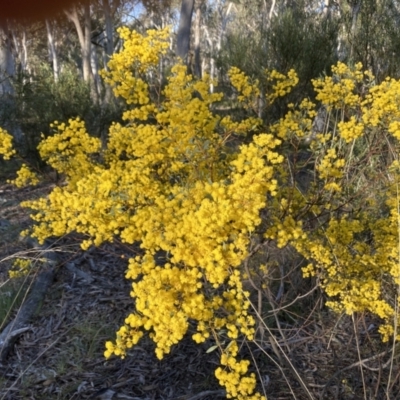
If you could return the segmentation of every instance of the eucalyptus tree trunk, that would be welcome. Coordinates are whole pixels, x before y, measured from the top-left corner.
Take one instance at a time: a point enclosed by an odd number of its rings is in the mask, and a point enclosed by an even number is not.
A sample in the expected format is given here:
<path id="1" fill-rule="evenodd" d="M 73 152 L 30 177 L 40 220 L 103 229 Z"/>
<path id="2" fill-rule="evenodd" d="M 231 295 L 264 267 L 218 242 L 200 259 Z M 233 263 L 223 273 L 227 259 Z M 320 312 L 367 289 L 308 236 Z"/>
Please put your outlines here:
<path id="1" fill-rule="evenodd" d="M 209 73 L 211 80 L 213 80 L 215 76 L 215 67 L 214 48 L 214 44 L 213 39 L 206 25 L 204 25 L 203 28 L 205 33 L 205 37 L 209 47 L 210 56 L 209 61 Z M 213 83 L 210 83 L 210 92 L 213 93 L 214 91 L 214 87 Z"/>
<path id="2" fill-rule="evenodd" d="M 272 19 L 276 12 L 275 8 L 276 4 L 276 0 L 272 0 L 271 6 L 268 14 L 268 25 L 269 25 Z"/>
<path id="3" fill-rule="evenodd" d="M 194 8 L 194 4 L 195 0 L 182 0 L 180 18 L 178 31 L 177 38 L 177 56 L 181 58 L 183 61 L 187 62 L 190 45 L 190 34 L 191 30 L 192 18 Z"/>
<path id="4" fill-rule="evenodd" d="M 14 92 L 11 80 L 15 73 L 15 62 L 14 57 L 12 51 L 12 43 L 9 30 L 5 27 L 0 27 L 0 95 L 6 94 L 13 95 Z"/>
<path id="5" fill-rule="evenodd" d="M 83 78 L 85 82 L 89 82 L 91 73 L 90 67 L 91 65 L 91 32 L 90 9 L 90 5 L 86 2 L 83 7 L 84 21 L 84 27 L 82 27 L 79 17 L 78 11 L 75 5 L 70 10 L 66 10 L 65 13 L 70 21 L 74 24 L 78 37 L 81 49 L 82 65 L 82 72 Z"/>
<path id="6" fill-rule="evenodd" d="M 30 71 L 29 63 L 28 50 L 27 41 L 26 30 L 24 29 L 22 33 L 21 47 L 21 58 L 22 58 L 21 62 L 23 71 L 28 72 Z"/>
<path id="7" fill-rule="evenodd" d="M 330 0 L 323 0 L 323 15 L 327 18 L 329 19 L 331 15 L 330 8 Z"/>
<path id="8" fill-rule="evenodd" d="M 100 94 L 101 90 L 101 84 L 99 72 L 98 57 L 97 52 L 95 46 L 92 46 L 91 53 L 91 69 L 93 80 L 93 82 L 91 82 L 93 87 L 91 88 L 94 92 L 93 94 L 95 98 L 95 99 L 99 99 Z"/>
<path id="9" fill-rule="evenodd" d="M 105 20 L 105 24 L 106 44 L 105 49 L 107 60 L 107 61 L 112 57 L 114 50 L 114 28 L 113 24 L 112 13 L 109 0 L 102 0 L 103 9 Z M 107 65 L 106 68 L 107 70 Z"/>
<path id="10" fill-rule="evenodd" d="M 90 9 L 90 5 L 87 1 L 83 6 L 84 12 L 84 41 L 82 51 L 82 57 L 84 60 L 83 66 L 84 70 L 84 77 L 86 76 L 85 81 L 90 81 L 91 71 L 91 57 L 92 53 L 91 44 L 91 24 Z"/>
<path id="11" fill-rule="evenodd" d="M 24 139 L 17 115 L 15 92 L 12 81 L 15 75 L 15 62 L 14 55 L 12 51 L 12 36 L 10 31 L 5 24 L 0 26 L 0 126 L 6 129 L 13 136 L 16 143 L 20 146 L 24 146 Z"/>
<path id="12" fill-rule="evenodd" d="M 49 20 L 46 20 L 46 25 L 47 35 L 48 45 L 50 57 L 52 64 L 53 69 L 54 81 L 57 82 L 59 78 L 59 68 L 58 57 L 55 40 L 54 39 L 53 30 L 51 24 Z"/>
<path id="13" fill-rule="evenodd" d="M 83 17 L 83 27 L 81 24 L 76 4 L 71 10 L 65 12 L 69 20 L 74 24 L 78 37 L 81 49 L 82 69 L 83 80 L 89 84 L 90 88 L 91 98 L 98 103 L 99 99 L 99 94 L 96 86 L 96 82 L 99 78 L 97 75 L 98 71 L 92 69 L 93 61 L 92 45 L 91 40 L 91 25 L 90 4 L 86 2 L 82 5 Z"/>
<path id="14" fill-rule="evenodd" d="M 199 78 L 201 78 L 202 74 L 200 54 L 200 46 L 201 18 L 201 4 L 199 4 L 196 8 L 195 16 L 194 33 L 194 64 L 193 71 L 195 76 Z"/>
<path id="15" fill-rule="evenodd" d="M 114 52 L 114 30 L 113 13 L 110 4 L 110 0 L 102 0 L 102 3 L 105 21 L 105 34 L 106 40 L 104 50 L 104 65 L 106 70 L 108 70 L 108 62 L 111 58 Z M 109 104 L 115 100 L 111 86 L 105 83 L 105 91 L 104 104 Z"/>
<path id="16" fill-rule="evenodd" d="M 351 33 L 352 39 L 350 51 L 350 59 L 353 60 L 354 54 L 354 39 L 357 33 L 357 22 L 359 14 L 360 13 L 362 0 L 348 0 L 348 2 L 351 8 L 352 18 Z"/>
<path id="17" fill-rule="evenodd" d="M 27 49 L 26 30 L 24 27 L 18 26 L 13 26 L 10 31 L 11 36 L 12 34 L 14 49 L 16 54 L 19 61 L 20 69 L 23 73 L 28 71 L 28 53 Z"/>

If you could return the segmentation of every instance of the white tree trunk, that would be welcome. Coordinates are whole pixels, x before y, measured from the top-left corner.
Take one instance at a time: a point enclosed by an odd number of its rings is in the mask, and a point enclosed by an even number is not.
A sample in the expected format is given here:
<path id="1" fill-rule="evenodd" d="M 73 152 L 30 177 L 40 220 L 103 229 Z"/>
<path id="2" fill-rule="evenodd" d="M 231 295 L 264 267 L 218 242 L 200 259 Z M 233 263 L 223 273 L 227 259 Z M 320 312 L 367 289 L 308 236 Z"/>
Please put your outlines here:
<path id="1" fill-rule="evenodd" d="M 100 94 L 101 90 L 101 83 L 99 73 L 98 58 L 95 46 L 92 46 L 91 57 L 91 69 L 93 76 L 93 82 L 95 93 L 95 97 L 98 98 Z"/>
<path id="2" fill-rule="evenodd" d="M 49 52 L 52 64 L 53 69 L 54 81 L 57 82 L 59 78 L 59 69 L 58 58 L 55 41 L 54 39 L 52 27 L 51 26 L 49 20 L 46 20 L 46 25 L 48 44 Z"/>
<path id="3" fill-rule="evenodd" d="M 112 56 L 114 52 L 114 25 L 112 16 L 113 14 L 110 5 L 110 0 L 102 0 L 103 9 L 105 20 L 106 27 L 105 32 L 106 41 L 104 49 L 104 65 L 106 70 L 108 71 L 108 62 Z M 104 103 L 108 104 L 115 100 L 111 86 L 105 83 L 105 94 Z M 99 94 L 100 92 L 98 88 Z"/>
<path id="4" fill-rule="evenodd" d="M 29 61 L 28 53 L 28 49 L 26 37 L 26 31 L 24 28 L 22 38 L 22 60 L 21 60 L 23 71 L 28 72 L 30 72 Z"/>
<path id="5" fill-rule="evenodd" d="M 12 44 L 11 42 L 10 33 L 8 29 L 0 26 L 0 95 L 7 94 L 13 95 L 14 91 L 11 80 L 15 73 L 15 62 L 13 54 L 11 48 Z"/>
<path id="6" fill-rule="evenodd" d="M 84 5 L 84 45 L 82 51 L 83 64 L 84 78 L 85 81 L 90 81 L 91 71 L 91 58 L 92 54 L 91 49 L 91 24 L 90 9 L 90 5 L 87 1 Z"/>
<path id="7" fill-rule="evenodd" d="M 199 4 L 196 9 L 195 15 L 194 34 L 194 65 L 193 70 L 195 76 L 200 78 L 202 75 L 201 65 L 200 52 L 200 41 L 201 23 L 200 25 L 201 19 L 201 4 Z"/>
<path id="8" fill-rule="evenodd" d="M 18 59 L 20 63 L 20 68 L 22 72 L 26 72 L 28 69 L 28 56 L 26 38 L 26 30 L 23 28 L 14 27 L 10 30 L 13 40 L 14 48 Z"/>
<path id="9" fill-rule="evenodd" d="M 276 0 L 273 0 L 271 5 L 268 17 L 268 21 L 269 25 L 272 19 L 275 14 L 276 10 L 275 12 Z"/>
<path id="10" fill-rule="evenodd" d="M 214 50 L 214 44 L 210 34 L 207 26 L 205 25 L 204 24 L 203 28 L 205 35 L 205 37 L 210 49 L 210 56 L 209 73 L 211 81 L 214 79 L 215 75 L 215 71 Z M 213 83 L 210 83 L 210 93 L 214 93 L 214 87 Z"/>
<path id="11" fill-rule="evenodd" d="M 91 32 L 90 9 L 90 5 L 85 2 L 84 9 L 84 29 L 80 22 L 78 12 L 75 4 L 72 9 L 65 12 L 69 20 L 74 24 L 78 37 L 81 49 L 82 63 L 82 70 L 83 78 L 85 82 L 89 82 L 91 73 L 90 74 L 91 54 Z"/>

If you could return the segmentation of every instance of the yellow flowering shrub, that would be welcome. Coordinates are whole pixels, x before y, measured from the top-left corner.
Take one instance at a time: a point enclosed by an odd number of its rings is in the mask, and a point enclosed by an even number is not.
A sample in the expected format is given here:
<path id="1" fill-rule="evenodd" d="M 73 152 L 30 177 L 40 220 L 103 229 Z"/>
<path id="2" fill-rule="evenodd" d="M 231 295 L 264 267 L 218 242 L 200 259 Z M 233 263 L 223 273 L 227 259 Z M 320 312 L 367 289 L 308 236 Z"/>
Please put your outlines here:
<path id="1" fill-rule="evenodd" d="M 253 373 L 246 377 L 245 374 L 247 373 L 250 362 L 246 360 L 237 361 L 237 355 L 239 351 L 237 342 L 235 340 L 230 342 L 223 352 L 221 358 L 221 365 L 227 367 L 227 370 L 220 367 L 216 369 L 216 376 L 222 386 L 226 387 L 228 395 L 227 398 L 233 398 L 251 400 L 258 400 L 264 398 L 258 393 L 254 394 L 256 380 L 255 378 L 255 374 Z"/>
<path id="2" fill-rule="evenodd" d="M 214 373 L 230 399 L 264 399 L 256 390 L 256 376 L 250 369 L 250 362 L 239 358 L 239 341 L 255 339 L 256 321 L 250 310 L 249 295 L 242 283 L 245 277 L 243 265 L 251 255 L 252 239 L 276 242 L 278 249 L 291 245 L 308 260 L 303 276 L 316 276 L 329 297 L 328 305 L 338 312 L 353 313 L 367 310 L 383 320 L 380 330 L 385 341 L 394 333 L 393 323 L 397 306 L 387 292 L 393 284 L 400 284 L 398 257 L 398 205 L 400 112 L 397 95 L 400 82 L 390 79 L 373 87 L 373 77 L 358 64 L 352 68 L 340 63 L 332 67 L 333 75 L 313 81 L 319 108 L 325 111 L 323 131 L 315 131 L 316 104 L 307 99 L 289 107 L 288 113 L 268 129 L 257 116 L 259 86 L 236 67 L 228 72 L 240 104 L 254 114 L 240 120 L 232 115 L 222 118 L 213 112 L 213 104 L 222 100 L 222 93 L 209 93 L 210 76 L 194 79 L 180 62 L 174 66 L 163 90 L 154 89 L 159 61 L 168 49 L 168 30 L 150 31 L 145 36 L 122 28 L 120 33 L 125 42 L 121 52 L 113 56 L 102 76 L 129 105 L 121 123 L 111 124 L 106 149 L 101 149 L 100 141 L 89 136 L 82 121 L 74 118 L 66 123 L 54 123 L 55 134 L 38 145 L 42 158 L 66 177 L 68 184 L 54 189 L 47 197 L 24 203 L 33 211 L 32 218 L 36 223 L 28 233 L 42 241 L 48 237 L 77 232 L 84 236 L 83 249 L 117 238 L 127 244 L 140 243 L 141 253 L 129 260 L 125 278 L 132 280 L 131 296 L 135 301 L 135 310 L 127 316 L 114 341 L 106 343 L 105 357 L 116 355 L 122 357 L 147 334 L 155 341 L 157 357 L 161 359 L 188 331 L 191 324 L 195 323 L 194 341 L 200 343 L 214 337 L 220 350 L 220 365 Z M 293 70 L 286 75 L 266 70 L 266 79 L 271 89 L 265 95 L 265 105 L 288 93 L 299 79 Z M 252 139 L 236 147 L 230 143 L 249 132 L 255 133 Z M 305 189 L 300 187 L 301 171 L 313 176 Z M 5 142 L 2 154 L 11 155 L 11 147 Z M 391 154 L 392 159 L 381 161 L 379 154 Z M 382 211 L 376 208 L 377 203 L 385 206 Z M 259 272 L 267 267 L 258 265 Z"/>
<path id="3" fill-rule="evenodd" d="M 333 75 L 313 82 L 322 107 L 327 110 L 325 134 L 317 134 L 310 146 L 313 153 L 314 181 L 304 199 L 297 198 L 287 211 L 295 220 L 310 213 L 310 218 L 317 222 L 317 227 L 295 235 L 285 234 L 292 244 L 310 263 L 302 269 L 304 276 L 317 276 L 330 299 L 326 304 L 336 311 L 348 314 L 367 311 L 378 316 L 383 322 L 379 329 L 385 342 L 394 332 L 398 295 L 392 289 L 399 286 L 399 254 L 398 243 L 400 232 L 398 209 L 399 199 L 398 195 L 399 171 L 398 166 L 399 138 L 397 121 L 400 115 L 400 105 L 397 94 L 399 82 L 393 79 L 387 79 L 379 85 L 373 86 L 370 71 L 363 72 L 361 63 L 352 68 L 339 63 L 332 68 Z M 287 116 L 274 127 L 283 139 L 297 130 L 288 130 Z M 303 133 L 298 134 L 298 142 L 309 132 L 306 128 Z M 283 224 L 280 230 L 286 231 Z"/>
<path id="4" fill-rule="evenodd" d="M 255 392 L 256 376 L 248 371 L 249 361 L 238 359 L 237 342 L 244 339 L 254 340 L 255 320 L 250 312 L 249 293 L 243 289 L 242 263 L 249 255 L 250 241 L 261 221 L 260 212 L 277 193 L 278 183 L 274 176 L 277 167 L 285 160 L 276 150 L 281 140 L 261 130 L 262 121 L 254 116 L 243 119 L 221 118 L 213 112 L 213 104 L 221 100 L 222 93 L 209 93 L 211 80 L 206 74 L 200 79 L 194 79 L 180 62 L 174 66 L 160 96 L 148 83 L 150 72 L 153 80 L 161 57 L 168 48 L 168 31 L 150 31 L 143 36 L 124 28 L 119 32 L 125 41 L 123 50 L 111 59 L 102 77 L 114 88 L 115 94 L 124 98 L 130 107 L 123 115 L 124 124 L 115 123 L 110 127 L 106 150 L 101 151 L 100 142 L 87 134 L 83 122 L 78 119 L 53 124 L 56 133 L 41 142 L 39 152 L 43 159 L 66 177 L 68 185 L 55 188 L 47 197 L 23 203 L 33 211 L 32 218 L 36 223 L 29 232 L 41 242 L 49 236 L 58 236 L 77 231 L 86 237 L 81 244 L 84 249 L 117 238 L 128 244 L 139 243 L 143 253 L 129 260 L 126 278 L 133 280 L 131 296 L 135 299 L 135 312 L 127 316 L 114 341 L 106 343 L 105 357 L 113 355 L 124 357 L 146 332 L 155 341 L 157 357 L 161 359 L 187 333 L 191 320 L 197 324 L 193 340 L 200 343 L 225 331 L 225 336 L 235 343 L 228 352 L 221 347 L 221 367 L 215 373 L 230 397 L 240 399 L 263 399 Z M 260 95 L 257 87 L 239 69 L 232 69 L 229 74 L 240 101 L 245 107 Z M 276 76 L 278 97 L 288 92 L 295 82 L 292 71 L 289 77 Z M 251 142 L 235 148 L 230 145 L 232 139 L 250 131 L 257 133 Z M 166 260 L 160 264 L 158 256 L 161 251 Z"/>
<path id="5" fill-rule="evenodd" d="M 343 138 L 346 143 L 348 143 L 354 140 L 359 138 L 363 135 L 365 127 L 363 123 L 361 122 L 357 122 L 356 118 L 355 116 L 351 116 L 349 121 L 343 122 L 345 121 L 339 121 L 338 124 L 339 135 Z"/>
<path id="6" fill-rule="evenodd" d="M 122 51 L 113 55 L 112 59 L 108 63 L 108 71 L 103 71 L 102 74 L 106 82 L 114 85 L 114 93 L 124 98 L 128 104 L 136 104 L 140 106 L 145 106 L 150 103 L 150 99 L 148 95 L 149 87 L 146 81 L 145 73 L 151 72 L 155 73 L 161 56 L 166 53 L 170 45 L 169 40 L 170 35 L 169 28 L 161 30 L 148 30 L 146 37 L 135 31 L 132 31 L 125 27 L 118 28 L 118 33 L 124 42 Z"/>

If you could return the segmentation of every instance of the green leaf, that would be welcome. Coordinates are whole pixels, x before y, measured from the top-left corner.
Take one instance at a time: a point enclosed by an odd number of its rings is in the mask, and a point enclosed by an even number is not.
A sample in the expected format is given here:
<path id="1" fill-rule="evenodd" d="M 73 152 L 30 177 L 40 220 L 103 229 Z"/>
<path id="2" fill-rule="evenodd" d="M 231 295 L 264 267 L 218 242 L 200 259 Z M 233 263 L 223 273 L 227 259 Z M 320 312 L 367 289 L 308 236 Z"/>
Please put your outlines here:
<path id="1" fill-rule="evenodd" d="M 216 345 L 212 346 L 206 351 L 206 353 L 210 353 L 217 349 L 219 347 Z"/>

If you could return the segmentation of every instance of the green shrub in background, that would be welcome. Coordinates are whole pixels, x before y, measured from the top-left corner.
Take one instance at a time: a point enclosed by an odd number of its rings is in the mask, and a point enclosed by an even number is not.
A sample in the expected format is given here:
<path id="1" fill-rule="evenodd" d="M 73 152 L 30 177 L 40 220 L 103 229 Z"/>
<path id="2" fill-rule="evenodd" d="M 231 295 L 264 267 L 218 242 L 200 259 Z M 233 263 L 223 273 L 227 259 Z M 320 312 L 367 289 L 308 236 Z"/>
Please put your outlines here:
<path id="1" fill-rule="evenodd" d="M 37 152 L 37 147 L 41 139 L 42 133 L 46 137 L 51 134 L 50 125 L 55 120 L 63 121 L 72 118 L 80 117 L 90 129 L 93 135 L 100 138 L 104 138 L 112 121 L 119 121 L 124 106 L 122 102 L 115 101 L 105 102 L 97 102 L 92 98 L 89 85 L 83 81 L 75 67 L 66 65 L 59 75 L 59 80 L 55 82 L 52 70 L 46 65 L 42 65 L 38 72 L 34 75 L 20 74 L 16 76 L 13 82 L 15 92 L 13 97 L 9 97 L 0 103 L 0 123 L 11 132 L 17 130 L 22 133 L 22 140 L 17 143 L 22 154 L 32 161 L 38 163 L 39 159 Z"/>
<path id="2" fill-rule="evenodd" d="M 218 57 L 218 66 L 223 76 L 229 66 L 234 65 L 240 68 L 246 75 L 259 80 L 261 92 L 267 94 L 269 89 L 265 78 L 264 69 L 275 69 L 286 74 L 291 68 L 295 70 L 299 78 L 299 83 L 287 97 L 279 99 L 263 116 L 267 123 L 274 121 L 282 116 L 287 110 L 286 105 L 291 102 L 296 102 L 305 97 L 314 98 L 314 93 L 311 80 L 329 72 L 331 65 L 335 64 L 337 60 L 336 53 L 339 24 L 333 20 L 308 14 L 302 9 L 296 8 L 294 9 L 287 9 L 277 18 L 272 19 L 270 26 L 259 29 L 250 37 L 239 30 L 230 32 L 224 45 Z"/>

